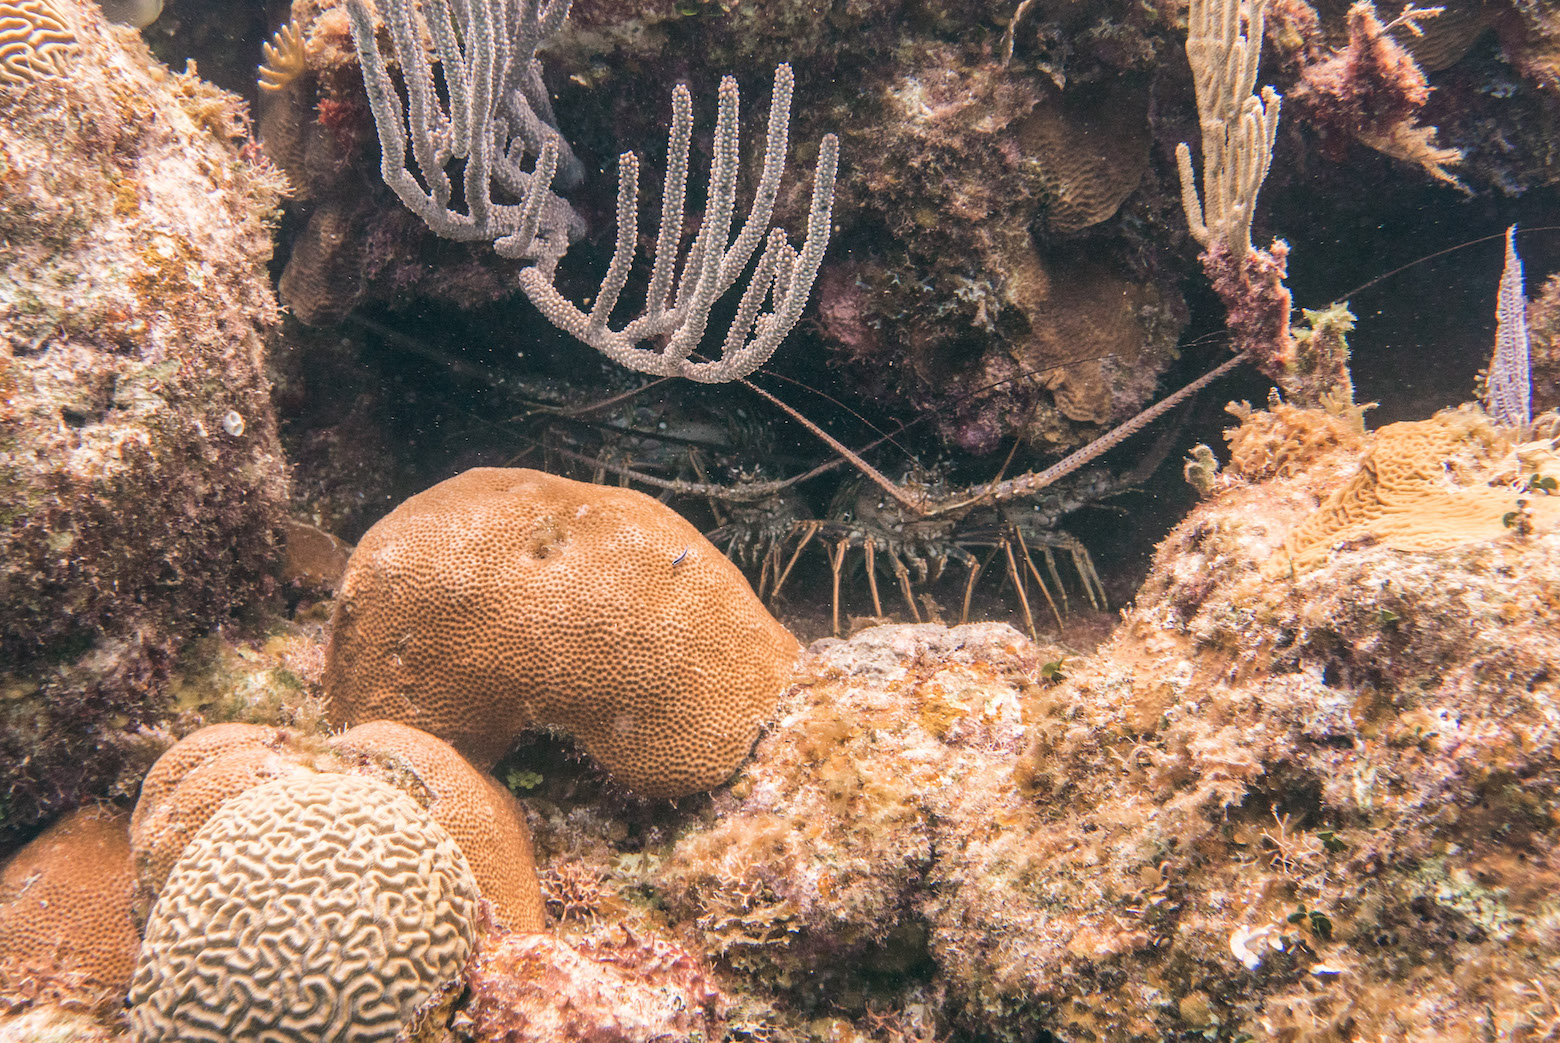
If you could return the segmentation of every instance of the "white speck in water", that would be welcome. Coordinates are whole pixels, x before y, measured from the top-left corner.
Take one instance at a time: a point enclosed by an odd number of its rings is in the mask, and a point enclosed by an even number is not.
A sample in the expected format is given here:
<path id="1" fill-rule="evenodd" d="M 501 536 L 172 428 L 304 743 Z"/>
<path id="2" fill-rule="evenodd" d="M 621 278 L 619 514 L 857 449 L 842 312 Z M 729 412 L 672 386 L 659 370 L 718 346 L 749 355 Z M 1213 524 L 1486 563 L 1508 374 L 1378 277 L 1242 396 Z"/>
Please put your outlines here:
<path id="1" fill-rule="evenodd" d="M 235 410 L 230 410 L 221 418 L 221 426 L 227 434 L 235 438 L 243 435 L 245 428 L 245 421 L 242 415 Z"/>

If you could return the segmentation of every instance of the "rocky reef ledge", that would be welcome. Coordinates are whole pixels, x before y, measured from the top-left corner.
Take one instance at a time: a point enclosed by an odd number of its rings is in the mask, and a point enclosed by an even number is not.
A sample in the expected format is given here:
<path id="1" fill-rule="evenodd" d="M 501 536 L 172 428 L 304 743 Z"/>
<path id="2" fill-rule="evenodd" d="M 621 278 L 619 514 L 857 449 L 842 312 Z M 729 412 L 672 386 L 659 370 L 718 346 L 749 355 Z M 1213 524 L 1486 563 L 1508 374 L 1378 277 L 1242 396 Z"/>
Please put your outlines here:
<path id="1" fill-rule="evenodd" d="M 1469 407 L 1366 434 L 1357 417 L 1273 403 L 1265 411 L 1239 406 L 1225 469 L 1199 451 L 1187 469 L 1206 499 L 1159 545 L 1151 576 L 1111 637 L 1089 655 L 1035 644 L 1005 624 L 882 626 L 808 648 L 750 759 L 712 794 L 646 802 L 541 738 L 499 764 L 498 774 L 520 797 L 534 841 L 545 927 L 479 936 L 463 979 L 400 1038 L 451 1041 L 714 1039 L 784 1041 L 1536 1040 L 1551 1038 L 1560 1017 L 1560 845 L 1556 845 L 1560 702 L 1560 498 L 1546 491 L 1560 464 L 1547 418 L 1525 443 Z M 125 1039 L 117 1004 L 91 1015 L 8 992 L 0 1038 Z M 81 884 L 82 912 L 28 921 L 34 936 L 101 913 L 106 889 Z M 26 900 L 14 884 L 25 850 L 0 879 L 0 904 Z M 10 952 L 4 925 L 24 922 L 0 905 L 0 954 Z"/>
<path id="2" fill-rule="evenodd" d="M 1556 853 L 1560 701 L 1560 539 L 1548 495 L 1521 496 L 1522 476 L 1557 472 L 1551 441 L 1516 445 L 1471 409 L 1365 434 L 1354 418 L 1274 403 L 1269 411 L 1240 409 L 1230 468 L 1207 481 L 1208 498 L 1161 543 L 1149 581 L 1098 652 L 1072 658 L 1001 625 L 881 627 L 815 644 L 750 764 L 654 854 L 583 842 L 579 816 L 541 825 L 540 845 L 571 848 L 626 894 L 651 892 L 675 931 L 735 978 L 734 993 L 785 1011 L 786 1030 L 739 1002 L 737 1038 L 1088 1040 L 1251 1039 L 1541 1039 L 1557 1025 L 1560 857 Z"/>

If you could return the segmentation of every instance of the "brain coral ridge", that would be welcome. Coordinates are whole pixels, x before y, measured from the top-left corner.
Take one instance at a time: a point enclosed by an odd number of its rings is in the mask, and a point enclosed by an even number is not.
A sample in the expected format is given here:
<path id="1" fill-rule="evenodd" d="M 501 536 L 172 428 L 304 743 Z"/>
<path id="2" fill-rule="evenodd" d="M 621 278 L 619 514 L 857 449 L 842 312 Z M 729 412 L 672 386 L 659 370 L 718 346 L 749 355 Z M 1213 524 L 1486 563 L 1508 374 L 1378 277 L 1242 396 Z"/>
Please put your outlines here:
<path id="1" fill-rule="evenodd" d="M 0 89 L 24 87 L 41 79 L 55 79 L 67 76 L 72 62 L 79 58 L 81 49 L 71 28 L 60 9 L 47 0 L 0 0 Z"/>
<path id="2" fill-rule="evenodd" d="M 674 796 L 709 788 L 727 778 L 747 753 L 790 675 L 800 646 L 764 608 L 736 567 L 675 512 L 637 491 L 592 485 L 525 469 L 478 468 L 412 497 L 370 529 L 354 551 L 338 594 L 324 680 L 332 721 L 349 725 L 387 718 L 440 736 L 480 766 L 493 764 L 524 728 L 553 727 L 567 732 L 616 779 L 644 796 Z"/>
<path id="3" fill-rule="evenodd" d="M 361 1043 L 393 1040 L 423 1002 L 460 973 L 474 948 L 478 887 L 456 841 L 412 799 L 386 782 L 351 776 L 304 775 L 278 779 L 252 788 L 224 803 L 186 847 L 154 906 L 130 992 L 130 1021 L 137 1041 L 308 1040 Z"/>

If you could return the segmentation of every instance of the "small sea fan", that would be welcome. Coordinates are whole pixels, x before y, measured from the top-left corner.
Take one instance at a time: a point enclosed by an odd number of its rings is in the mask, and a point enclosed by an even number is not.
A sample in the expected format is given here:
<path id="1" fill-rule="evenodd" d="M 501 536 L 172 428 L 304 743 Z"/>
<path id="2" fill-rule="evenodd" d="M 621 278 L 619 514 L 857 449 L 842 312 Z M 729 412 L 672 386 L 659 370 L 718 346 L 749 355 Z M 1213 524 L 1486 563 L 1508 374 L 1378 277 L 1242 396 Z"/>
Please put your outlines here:
<path id="1" fill-rule="evenodd" d="M 1497 423 L 1524 430 L 1531 421 L 1530 380 L 1530 351 L 1521 261 L 1514 246 L 1515 224 L 1507 230 L 1505 264 L 1498 291 L 1496 343 L 1487 378 L 1486 410 Z"/>

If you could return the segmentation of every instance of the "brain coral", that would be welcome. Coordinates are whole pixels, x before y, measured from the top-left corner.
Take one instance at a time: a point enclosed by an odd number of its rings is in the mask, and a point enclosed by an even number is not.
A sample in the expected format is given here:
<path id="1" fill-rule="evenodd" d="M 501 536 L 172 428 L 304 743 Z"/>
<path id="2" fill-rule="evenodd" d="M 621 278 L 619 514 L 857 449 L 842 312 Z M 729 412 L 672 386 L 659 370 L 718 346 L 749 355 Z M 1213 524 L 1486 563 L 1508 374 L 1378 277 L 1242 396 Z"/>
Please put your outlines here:
<path id="1" fill-rule="evenodd" d="M 735 566 L 671 509 L 638 492 L 577 482 L 531 470 L 480 468 L 462 474 L 409 499 L 367 533 L 352 556 L 338 596 L 325 676 L 330 717 L 338 725 L 390 718 L 441 736 L 481 766 L 494 762 L 522 729 L 540 725 L 564 729 L 617 779 L 645 796 L 673 796 L 709 788 L 727 778 L 747 753 L 788 678 L 800 647 L 763 607 Z"/>
<path id="2" fill-rule="evenodd" d="M 545 920 L 532 852 L 531 836 L 516 798 L 493 778 L 475 769 L 448 744 L 416 729 L 386 720 L 360 725 L 330 741 L 337 751 L 356 753 L 392 772 L 394 782 L 403 773 L 427 794 L 429 814 L 454 837 L 468 861 L 483 897 L 490 901 L 499 922 L 515 931 L 540 931 Z"/>
<path id="3" fill-rule="evenodd" d="M 408 796 L 384 782 L 357 776 L 286 777 L 254 787 L 224 804 L 184 850 L 153 910 L 130 993 L 130 1022 L 139 1042 L 251 1039 L 389 1041 L 441 984 L 458 977 L 473 948 L 479 890 L 455 840 Z"/>
<path id="4" fill-rule="evenodd" d="M 289 729 L 237 723 L 203 727 L 170 748 L 153 766 L 144 783 L 129 829 L 138 879 L 136 908 L 143 921 L 174 865 L 191 840 L 226 801 L 262 783 L 297 775 L 350 774 L 383 780 L 408 794 L 451 834 L 466 857 L 482 896 L 492 903 L 497 921 L 515 930 L 538 930 L 544 922 L 529 833 L 517 802 L 500 784 L 477 770 L 444 742 L 410 727 L 383 721 L 357 727 L 322 744 Z"/>
<path id="5" fill-rule="evenodd" d="M 18 852 L 0 871 L 0 995 L 0 1010 L 10 1001 L 54 998 L 118 1004 L 130 980 L 140 943 L 129 911 L 133 881 L 125 814 L 106 809 L 86 806 L 69 813 Z"/>
<path id="6" fill-rule="evenodd" d="M 0 0 L 0 86 L 21 87 L 46 78 L 61 78 L 68 75 L 71 61 L 79 56 L 80 46 L 62 13 L 47 0 Z"/>
<path id="7" fill-rule="evenodd" d="M 226 723 L 203 728 L 175 744 L 157 760 L 143 782 L 140 796 L 131 818 L 129 834 L 137 880 L 136 914 L 143 921 L 168 875 L 189 842 L 226 800 L 256 785 L 307 770 L 290 746 L 295 734 L 285 729 L 240 723 Z"/>

